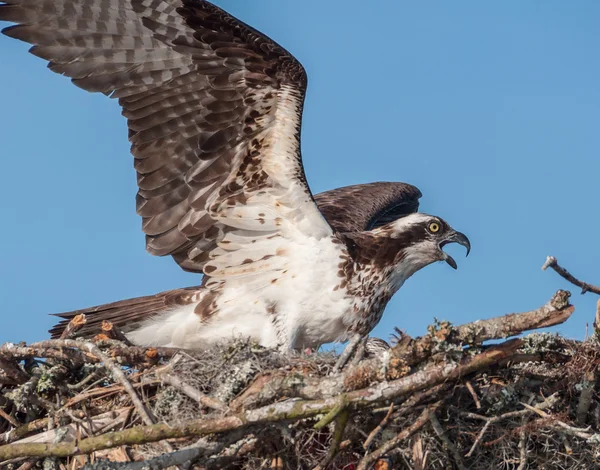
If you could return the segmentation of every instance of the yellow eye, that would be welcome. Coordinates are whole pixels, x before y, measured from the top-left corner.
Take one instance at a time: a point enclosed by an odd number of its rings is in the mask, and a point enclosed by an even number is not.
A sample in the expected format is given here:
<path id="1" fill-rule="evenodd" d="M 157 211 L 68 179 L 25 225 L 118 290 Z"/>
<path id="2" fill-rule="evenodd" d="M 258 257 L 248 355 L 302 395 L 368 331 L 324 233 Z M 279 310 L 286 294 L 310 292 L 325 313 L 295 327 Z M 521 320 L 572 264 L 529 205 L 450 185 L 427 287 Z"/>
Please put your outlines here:
<path id="1" fill-rule="evenodd" d="M 429 231 L 433 233 L 435 233 L 439 231 L 440 229 L 440 225 L 436 222 L 431 222 L 429 226 Z"/>

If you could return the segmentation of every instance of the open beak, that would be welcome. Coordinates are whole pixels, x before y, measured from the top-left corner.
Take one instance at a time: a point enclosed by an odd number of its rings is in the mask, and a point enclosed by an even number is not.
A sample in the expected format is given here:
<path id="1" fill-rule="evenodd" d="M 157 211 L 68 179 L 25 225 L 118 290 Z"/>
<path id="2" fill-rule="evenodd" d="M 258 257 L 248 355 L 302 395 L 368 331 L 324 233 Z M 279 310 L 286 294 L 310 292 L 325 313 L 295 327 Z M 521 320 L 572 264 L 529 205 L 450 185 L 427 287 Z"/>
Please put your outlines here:
<path id="1" fill-rule="evenodd" d="M 469 239 L 463 233 L 459 232 L 453 231 L 439 244 L 440 251 L 443 253 L 443 258 L 452 268 L 457 269 L 457 263 L 451 256 L 444 252 L 442 248 L 446 245 L 452 243 L 457 243 L 465 247 L 467 251 L 466 256 L 468 256 L 471 248 Z"/>

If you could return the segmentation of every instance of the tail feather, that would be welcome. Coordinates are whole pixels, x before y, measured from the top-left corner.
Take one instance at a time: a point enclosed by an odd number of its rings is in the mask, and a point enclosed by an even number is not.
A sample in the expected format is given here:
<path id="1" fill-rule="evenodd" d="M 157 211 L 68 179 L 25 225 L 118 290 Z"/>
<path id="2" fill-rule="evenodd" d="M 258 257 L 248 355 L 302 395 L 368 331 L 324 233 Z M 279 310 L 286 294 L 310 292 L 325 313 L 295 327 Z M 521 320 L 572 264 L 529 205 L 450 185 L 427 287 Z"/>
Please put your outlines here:
<path id="1" fill-rule="evenodd" d="M 157 314 L 179 305 L 186 305 L 198 301 L 202 289 L 199 285 L 193 287 L 183 288 L 162 292 L 157 294 L 129 299 L 64 313 L 52 314 L 63 319 L 48 331 L 52 338 L 59 338 L 69 323 L 76 315 L 85 314 L 87 321 L 86 325 L 78 331 L 78 335 L 85 336 L 92 336 L 99 333 L 103 321 L 109 321 L 126 333 L 136 329 L 144 321 Z"/>

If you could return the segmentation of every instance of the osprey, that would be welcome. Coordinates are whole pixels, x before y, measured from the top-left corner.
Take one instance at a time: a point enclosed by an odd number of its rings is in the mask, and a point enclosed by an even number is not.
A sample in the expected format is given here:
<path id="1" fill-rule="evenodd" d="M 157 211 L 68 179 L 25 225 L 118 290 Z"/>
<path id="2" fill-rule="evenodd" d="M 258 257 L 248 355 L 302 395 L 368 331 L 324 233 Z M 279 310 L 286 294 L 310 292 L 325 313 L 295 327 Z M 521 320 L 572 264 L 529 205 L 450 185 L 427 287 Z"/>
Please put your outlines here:
<path id="1" fill-rule="evenodd" d="M 440 218 L 417 212 L 420 191 L 403 183 L 375 183 L 335 189 L 313 197 L 305 179 L 300 150 L 300 129 L 307 78 L 302 65 L 282 46 L 205 0 L 6 0 L 0 7 L 0 20 L 18 23 L 2 31 L 8 36 L 34 44 L 30 52 L 48 61 L 50 70 L 70 77 L 76 86 L 118 99 L 128 123 L 130 143 L 138 178 L 137 213 L 142 217 L 147 249 L 154 256 L 170 255 L 185 270 L 203 274 L 202 285 L 62 314 L 63 321 L 50 331 L 56 338 L 75 314 L 89 315 L 85 333 L 93 332 L 104 319 L 115 323 L 136 344 L 200 348 L 233 335 L 251 337 L 263 345 L 287 350 L 365 337 L 379 321 L 388 301 L 412 274 L 435 261 L 445 261 L 455 269 L 457 263 L 441 249 L 454 241 L 470 249 L 469 239 Z"/>

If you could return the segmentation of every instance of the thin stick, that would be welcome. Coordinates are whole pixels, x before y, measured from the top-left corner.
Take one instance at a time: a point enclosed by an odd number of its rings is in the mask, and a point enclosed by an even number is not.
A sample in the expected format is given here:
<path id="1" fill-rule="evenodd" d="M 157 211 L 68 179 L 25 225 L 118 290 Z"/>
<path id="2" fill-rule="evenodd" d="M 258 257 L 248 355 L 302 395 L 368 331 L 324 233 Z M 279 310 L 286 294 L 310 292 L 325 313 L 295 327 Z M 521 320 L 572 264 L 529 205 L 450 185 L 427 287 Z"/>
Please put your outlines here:
<path id="1" fill-rule="evenodd" d="M 394 403 L 391 403 L 388 410 L 386 415 L 376 428 L 373 429 L 363 444 L 363 449 L 367 450 L 370 446 L 376 437 L 387 425 L 392 415 L 394 408 Z"/>
<path id="2" fill-rule="evenodd" d="M 86 325 L 87 321 L 85 314 L 79 314 L 73 317 L 61 334 L 59 339 L 68 339 L 74 337 L 76 333 L 80 330 Z"/>
<path id="3" fill-rule="evenodd" d="M 367 470 L 371 464 L 399 445 L 400 443 L 408 438 L 424 426 L 428 421 L 430 414 L 430 409 L 426 407 L 413 424 L 404 429 L 398 434 L 373 452 L 365 456 L 360 462 L 357 467 L 357 470 Z"/>
<path id="4" fill-rule="evenodd" d="M 132 344 L 122 331 L 119 329 L 111 322 L 104 320 L 102 323 L 101 329 L 102 333 L 109 337 L 111 339 L 116 340 L 121 342 L 127 346 L 131 346 Z"/>
<path id="5" fill-rule="evenodd" d="M 162 382 L 169 384 L 205 407 L 220 411 L 223 411 L 227 409 L 226 405 L 220 401 L 204 394 L 192 386 L 184 382 L 176 376 L 168 373 L 164 370 L 157 370 L 156 374 Z"/>
<path id="6" fill-rule="evenodd" d="M 13 417 L 5 412 L 4 411 L 1 407 L 0 409 L 0 417 L 1 417 L 7 421 L 13 426 L 15 427 L 19 427 L 20 425 Z"/>
<path id="7" fill-rule="evenodd" d="M 556 258 L 552 256 L 548 256 L 545 263 L 543 265 L 541 270 L 546 270 L 549 266 L 562 277 L 571 283 L 581 288 L 582 289 L 581 294 L 585 294 L 587 292 L 591 292 L 600 295 L 600 287 L 589 284 L 576 278 L 570 273 L 566 269 L 559 265 Z"/>
<path id="8" fill-rule="evenodd" d="M 328 454 L 313 470 L 325 470 L 328 465 L 334 460 L 339 451 L 341 443 L 343 439 L 346 426 L 349 420 L 350 414 L 347 410 L 343 410 L 337 417 L 331 445 Z"/>
<path id="9" fill-rule="evenodd" d="M 591 371 L 586 374 L 585 379 L 583 383 L 576 411 L 576 423 L 581 426 L 585 424 L 592 401 L 594 393 L 595 381 L 594 372 Z"/>
<path id="10" fill-rule="evenodd" d="M 74 362 L 75 364 L 89 362 L 95 363 L 99 362 L 95 356 L 83 353 L 79 350 L 64 346 L 63 340 L 56 339 L 52 340 L 46 340 L 34 343 L 27 346 L 16 345 L 13 343 L 6 343 L 0 347 L 0 358 L 18 359 L 35 358 L 52 358 Z M 118 358 L 120 364 L 124 365 L 137 364 L 144 361 L 155 361 L 157 356 L 165 358 L 169 358 L 182 352 L 181 349 L 166 347 L 151 348 L 135 346 L 125 346 L 120 343 L 108 340 L 107 342 L 110 348 L 112 358 Z"/>
<path id="11" fill-rule="evenodd" d="M 473 386 L 470 381 L 466 380 L 466 386 L 472 397 L 475 403 L 477 409 L 481 409 L 481 404 L 479 399 Z"/>
<path id="12" fill-rule="evenodd" d="M 19 470 L 30 470 L 34 468 L 38 460 L 39 459 L 32 459 L 25 462 L 16 469 Z"/>
<path id="13" fill-rule="evenodd" d="M 111 462 L 100 468 L 119 470 L 160 470 L 174 466 L 182 466 L 186 464 L 191 463 L 200 457 L 205 454 L 205 449 L 195 446 L 171 452 L 148 460 L 138 462 L 122 463 Z M 96 466 L 86 465 L 82 468 L 99 468 Z"/>
<path id="14" fill-rule="evenodd" d="M 520 436 L 519 444 L 520 456 L 520 463 L 517 469 L 518 470 L 525 470 L 527 466 L 527 462 L 526 439 L 526 435 L 524 431 L 521 431 Z"/>
<path id="15" fill-rule="evenodd" d="M 454 445 L 447 436 L 441 424 L 437 418 L 434 411 L 429 416 L 429 420 L 434 430 L 438 437 L 442 442 L 447 450 L 452 454 L 455 463 L 460 470 L 468 470 L 465 466 L 461 456 Z"/>

